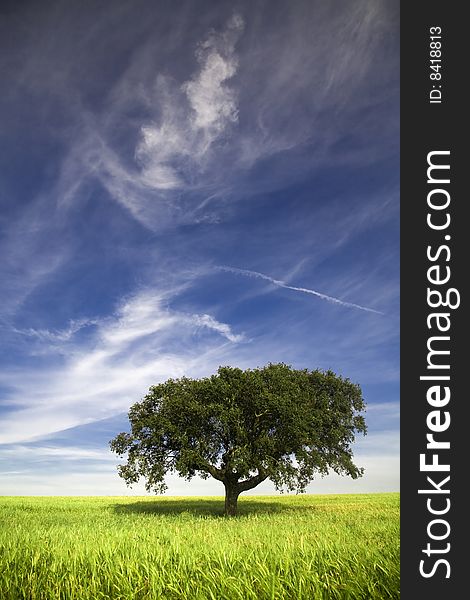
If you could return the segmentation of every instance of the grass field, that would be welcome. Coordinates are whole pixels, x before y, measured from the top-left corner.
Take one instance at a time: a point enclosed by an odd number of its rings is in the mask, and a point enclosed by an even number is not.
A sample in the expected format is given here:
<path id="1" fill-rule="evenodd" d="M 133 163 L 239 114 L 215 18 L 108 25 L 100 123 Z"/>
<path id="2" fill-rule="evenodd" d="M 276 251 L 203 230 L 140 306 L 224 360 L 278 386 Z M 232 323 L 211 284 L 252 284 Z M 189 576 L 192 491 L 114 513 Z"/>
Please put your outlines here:
<path id="1" fill-rule="evenodd" d="M 366 600 L 399 598 L 399 494 L 363 494 L 357 495 L 241 496 L 239 503 L 239 517 L 222 518 L 223 498 L 120 497 L 0 497 L 0 599 L 59 599 L 82 600 L 117 599 L 128 600 L 181 599 L 190 600 L 361 599 Z"/>

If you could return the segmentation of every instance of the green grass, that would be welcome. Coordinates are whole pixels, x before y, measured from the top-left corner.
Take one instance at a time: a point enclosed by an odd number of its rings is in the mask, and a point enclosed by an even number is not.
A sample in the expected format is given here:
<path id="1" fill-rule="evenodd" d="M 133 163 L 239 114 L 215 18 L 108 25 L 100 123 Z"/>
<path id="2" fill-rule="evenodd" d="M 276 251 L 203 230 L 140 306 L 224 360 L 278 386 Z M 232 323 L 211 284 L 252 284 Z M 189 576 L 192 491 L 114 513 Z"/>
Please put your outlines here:
<path id="1" fill-rule="evenodd" d="M 222 517 L 223 502 L 221 498 L 49 497 L 0 497 L 0 599 L 58 599 L 87 600 L 113 599 L 132 600 L 180 599 L 191 600 L 364 599 L 399 599 L 399 494 L 363 494 L 358 495 L 242 496 L 239 502 L 240 516 L 229 519 Z"/>

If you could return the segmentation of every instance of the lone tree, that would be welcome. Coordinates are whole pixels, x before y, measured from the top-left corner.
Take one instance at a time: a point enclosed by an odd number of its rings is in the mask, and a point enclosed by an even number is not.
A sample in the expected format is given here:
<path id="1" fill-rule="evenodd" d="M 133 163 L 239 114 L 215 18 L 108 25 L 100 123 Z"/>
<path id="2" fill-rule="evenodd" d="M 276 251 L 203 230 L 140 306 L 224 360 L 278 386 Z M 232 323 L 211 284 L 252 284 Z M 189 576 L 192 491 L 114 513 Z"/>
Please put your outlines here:
<path id="1" fill-rule="evenodd" d="M 325 475 L 330 470 L 356 478 L 364 471 L 353 463 L 351 447 L 356 432 L 366 433 L 366 424 L 361 413 L 365 408 L 360 386 L 329 371 L 296 370 L 282 363 L 244 371 L 238 368 L 220 367 L 214 376 L 196 380 L 184 377 L 151 387 L 144 399 L 131 407 L 129 413 L 131 432 L 118 434 L 110 443 L 110 448 L 120 456 L 127 454 L 127 464 L 118 466 L 119 474 L 129 486 L 144 478 L 147 490 L 162 493 L 167 488 L 163 477 L 169 472 L 175 472 L 189 480 L 198 473 L 204 479 L 211 476 L 225 485 L 225 515 L 236 515 L 239 494 L 252 488 L 269 478 L 278 490 L 303 491 L 316 474 Z"/>

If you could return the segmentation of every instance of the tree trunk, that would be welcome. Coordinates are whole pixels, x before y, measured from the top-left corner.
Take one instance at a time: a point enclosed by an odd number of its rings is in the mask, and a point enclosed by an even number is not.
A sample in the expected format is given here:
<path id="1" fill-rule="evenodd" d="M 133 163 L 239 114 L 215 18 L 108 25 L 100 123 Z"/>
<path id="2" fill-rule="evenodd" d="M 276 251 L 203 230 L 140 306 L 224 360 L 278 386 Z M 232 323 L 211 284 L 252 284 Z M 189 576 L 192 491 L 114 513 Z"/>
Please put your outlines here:
<path id="1" fill-rule="evenodd" d="M 225 510 L 224 512 L 225 516 L 235 516 L 237 513 L 237 503 L 240 492 L 237 488 L 236 484 L 229 485 L 225 484 Z"/>

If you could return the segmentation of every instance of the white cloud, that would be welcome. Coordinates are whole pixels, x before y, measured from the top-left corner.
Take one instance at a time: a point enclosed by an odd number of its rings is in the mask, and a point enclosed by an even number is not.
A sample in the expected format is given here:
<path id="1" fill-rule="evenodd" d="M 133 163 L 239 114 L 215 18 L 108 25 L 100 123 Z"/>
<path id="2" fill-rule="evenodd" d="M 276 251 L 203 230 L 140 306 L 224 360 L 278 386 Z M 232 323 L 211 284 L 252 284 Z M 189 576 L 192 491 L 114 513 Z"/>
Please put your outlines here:
<path id="1" fill-rule="evenodd" d="M 95 176 L 112 197 L 146 228 L 157 230 L 179 223 L 219 222 L 221 210 L 238 199 L 260 191 L 276 189 L 324 164 L 364 164 L 377 160 L 377 149 L 370 146 L 371 132 L 391 126 L 391 120 L 383 120 L 376 110 L 368 110 L 371 104 L 376 107 L 383 101 L 379 85 L 373 94 L 361 94 L 363 87 L 379 79 L 374 51 L 383 40 L 386 7 L 380 3 L 359 2 L 338 11 L 315 2 L 307 11 L 287 10 L 282 26 L 273 28 L 268 19 L 264 36 L 254 35 L 258 15 L 247 10 L 246 21 L 236 13 L 223 28 L 204 33 L 196 49 L 197 67 L 185 81 L 165 64 L 154 64 L 154 77 L 148 76 L 159 50 L 151 46 L 127 69 L 111 91 L 105 119 L 89 114 L 82 114 L 81 139 L 75 141 L 63 168 L 64 180 L 69 185 L 61 197 L 76 201 L 80 185 L 76 183 Z M 150 114 L 133 124 L 139 133 L 132 157 L 123 155 L 113 140 L 114 131 L 126 125 L 126 110 L 137 108 Z M 267 159 L 274 161 L 268 175 L 254 179 L 246 174 Z M 354 152 L 349 152 L 349 144 L 341 144 L 345 131 L 363 143 L 354 144 Z M 137 78 L 145 62 L 146 80 Z M 182 64 L 186 63 L 187 55 L 178 57 Z"/>
<path id="2" fill-rule="evenodd" d="M 235 44 L 243 28 L 243 22 L 240 16 L 234 16 L 229 22 L 227 28 L 221 33 L 212 32 L 206 40 L 199 45 L 196 54 L 200 67 L 191 79 L 182 84 L 178 89 L 168 77 L 158 76 L 156 84 L 156 94 L 161 107 L 161 116 L 160 123 L 144 124 L 141 128 L 141 138 L 136 149 L 136 157 L 143 166 L 141 175 L 143 184 L 158 190 L 166 190 L 189 187 L 192 171 L 201 169 L 213 144 L 237 119 L 236 93 L 227 83 L 237 71 L 237 60 L 235 56 Z M 190 107 L 186 107 L 181 94 L 185 97 Z"/>
<path id="3" fill-rule="evenodd" d="M 0 427 L 0 443 L 11 443 L 40 438 L 51 433 L 106 417 L 127 410 L 130 404 L 142 397 L 152 383 L 184 375 L 207 375 L 218 366 L 233 344 L 243 340 L 243 335 L 233 333 L 229 325 L 218 321 L 210 315 L 179 312 L 166 306 L 174 291 L 160 293 L 146 289 L 136 294 L 122 303 L 114 315 L 101 320 L 93 320 L 95 327 L 85 341 L 73 343 L 73 325 L 63 333 L 40 331 L 36 336 L 38 345 L 44 344 L 51 353 L 52 364 L 46 368 L 20 368 L 0 376 L 0 382 L 13 390 L 6 399 L 8 404 L 17 408 L 3 415 Z M 67 346 L 67 353 L 60 350 L 60 337 Z M 56 345 L 49 345 L 52 338 Z"/>
<path id="4" fill-rule="evenodd" d="M 281 19 L 263 13 L 263 8 L 246 4 L 243 18 L 238 13 L 226 21 L 228 8 L 222 5 L 211 11 L 211 18 L 195 24 L 185 16 L 191 2 L 168 22 L 154 15 L 153 27 L 145 20 L 133 19 L 129 7 L 113 13 L 113 18 L 125 20 L 126 28 L 116 28 L 123 43 L 143 27 L 132 54 L 121 65 L 121 75 L 109 78 L 109 91 L 98 108 L 88 101 L 83 77 L 73 78 L 88 67 L 95 68 L 95 54 L 84 52 L 77 70 L 70 70 L 70 59 L 79 40 L 70 26 L 70 12 L 57 10 L 57 34 L 52 41 L 46 20 L 39 21 L 38 30 L 21 59 L 21 69 L 15 69 L 18 98 L 29 97 L 24 91 L 47 90 L 47 101 L 52 94 L 71 122 L 65 130 L 60 180 L 50 191 L 53 198 L 46 212 L 83 201 L 85 184 L 97 179 L 114 199 L 142 225 L 153 231 L 180 223 L 220 222 L 220 207 L 261 190 L 277 189 L 324 164 L 369 163 L 381 159 L 380 152 L 389 152 L 387 145 L 370 144 L 372 139 L 394 139 L 395 116 L 378 108 L 390 98 L 389 80 L 396 69 L 396 58 L 383 40 L 390 36 L 389 19 L 396 12 L 385 2 L 358 1 L 353 4 L 343 3 L 340 8 L 321 2 L 312 2 L 300 10 L 294 4 L 283 7 Z M 108 12 L 94 17 L 90 33 L 101 53 L 108 57 L 103 38 L 117 43 L 109 28 Z M 265 176 L 253 178 L 248 172 L 269 158 L 275 160 Z M 345 133 L 362 143 L 344 144 Z M 227 24 L 208 32 L 209 23 L 223 23 Z"/>
<path id="5" fill-rule="evenodd" d="M 230 326 L 224 323 L 217 322 L 211 315 L 203 314 L 205 315 L 192 315 L 190 318 L 194 323 L 199 325 L 213 330 L 218 332 L 232 342 L 242 342 L 245 338 L 243 334 L 234 334 L 231 330 Z"/>
<path id="6" fill-rule="evenodd" d="M 198 191 L 205 196 L 220 197 L 220 184 L 216 193 L 211 188 L 221 175 L 214 167 L 214 152 L 219 143 L 224 143 L 238 117 L 237 93 L 230 85 L 230 79 L 236 74 L 238 63 L 234 48 L 243 30 L 243 20 L 236 14 L 221 32 L 211 31 L 198 46 L 196 52 L 198 67 L 189 80 L 179 83 L 169 74 L 156 73 L 151 94 L 151 109 L 155 118 L 141 122 L 133 160 L 124 160 L 111 142 L 113 130 L 110 125 L 88 113 L 82 113 L 81 135 L 73 142 L 63 164 L 57 190 L 61 206 L 66 207 L 78 201 L 83 185 L 91 178 L 96 178 L 114 200 L 127 209 L 134 218 L 147 228 L 155 230 L 180 222 L 206 220 L 207 215 L 195 215 L 200 198 L 195 206 L 187 205 L 183 211 L 181 193 Z M 116 100 L 108 108 L 108 121 L 119 127 L 123 126 L 120 101 Z"/>
<path id="7" fill-rule="evenodd" d="M 209 143 L 226 128 L 227 124 L 237 120 L 237 108 L 234 90 L 225 85 L 226 81 L 235 75 L 238 64 L 234 52 L 234 46 L 244 26 L 243 20 L 240 15 L 234 15 L 229 22 L 226 30 L 220 35 L 213 33 L 207 40 L 200 44 L 196 55 L 201 65 L 201 69 L 194 78 L 184 84 L 182 88 L 185 93 L 194 112 L 192 120 L 194 129 L 203 131 Z"/>

